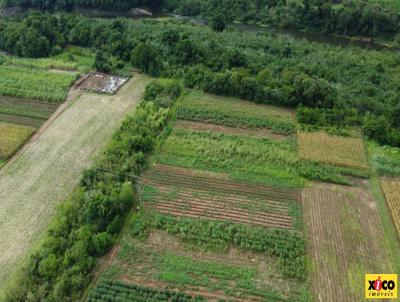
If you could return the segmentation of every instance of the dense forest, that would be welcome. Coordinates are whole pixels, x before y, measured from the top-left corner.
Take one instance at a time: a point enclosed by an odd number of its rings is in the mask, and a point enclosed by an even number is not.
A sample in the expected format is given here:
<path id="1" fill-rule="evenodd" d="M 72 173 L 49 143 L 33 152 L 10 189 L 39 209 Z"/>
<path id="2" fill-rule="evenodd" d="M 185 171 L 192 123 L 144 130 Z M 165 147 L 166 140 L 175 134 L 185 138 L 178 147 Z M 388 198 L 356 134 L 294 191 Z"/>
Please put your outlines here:
<path id="1" fill-rule="evenodd" d="M 96 48 L 96 66 L 98 70 L 114 72 L 128 62 L 146 73 L 184 79 L 186 87 L 197 87 L 207 92 L 224 95 L 236 96 L 257 102 L 298 108 L 298 118 L 301 123 L 320 127 L 343 128 L 355 126 L 362 127 L 366 135 L 384 144 L 400 146 L 400 123 L 399 72 L 400 58 L 396 53 L 371 51 L 354 48 L 340 48 L 279 37 L 266 33 L 246 33 L 235 31 L 216 32 L 207 27 L 186 25 L 181 23 L 164 23 L 149 20 L 131 21 L 125 19 L 105 20 L 94 20 L 74 15 L 63 14 L 58 17 L 48 14 L 34 13 L 25 18 L 8 20 L 0 23 L 0 49 L 22 56 L 40 57 L 59 52 L 68 44 Z"/>
<path id="2" fill-rule="evenodd" d="M 182 15 L 207 17 L 221 14 L 229 21 L 237 20 L 244 22 L 259 22 L 275 26 L 288 27 L 325 33 L 333 33 L 347 35 L 380 36 L 395 37 L 400 27 L 400 10 L 395 3 L 366 0 L 349 0 L 341 1 L 307 0 L 288 1 L 272 0 L 224 0 L 220 1 L 212 0 L 165 0 L 165 6 L 170 10 Z"/>
<path id="3" fill-rule="evenodd" d="M 287 27 L 324 33 L 332 33 L 346 35 L 359 35 L 371 37 L 382 37 L 400 40 L 398 33 L 400 28 L 400 7 L 393 1 L 355 0 L 336 1 L 320 0 L 298 0 L 294 1 L 272 0 L 139 0 L 112 0 L 108 1 L 98 0 L 58 0 L 54 1 L 40 0 L 4 0 L 5 6 L 41 9 L 60 10 L 71 10 L 77 7 L 119 10 L 124 10 L 136 7 L 147 7 L 153 10 L 162 10 L 188 16 L 200 16 L 208 19 L 220 15 L 227 21 L 257 22 L 282 27 Z"/>
<path id="4" fill-rule="evenodd" d="M 6 7 L 16 7 L 29 8 L 42 9 L 71 10 L 75 7 L 94 8 L 101 9 L 124 10 L 137 7 L 145 6 L 150 8 L 155 9 L 160 5 L 161 0 L 113 0 L 109 1 L 99 0 L 57 0 L 53 1 L 41 0 L 5 0 L 4 2 Z"/>

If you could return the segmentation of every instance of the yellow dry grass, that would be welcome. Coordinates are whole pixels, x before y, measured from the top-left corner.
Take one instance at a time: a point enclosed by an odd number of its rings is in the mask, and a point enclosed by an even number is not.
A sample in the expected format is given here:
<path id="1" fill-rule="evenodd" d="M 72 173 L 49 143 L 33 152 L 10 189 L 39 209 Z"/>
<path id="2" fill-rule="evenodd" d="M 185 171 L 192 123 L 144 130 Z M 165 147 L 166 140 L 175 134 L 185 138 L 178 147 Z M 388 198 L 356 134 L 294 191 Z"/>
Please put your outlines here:
<path id="1" fill-rule="evenodd" d="M 364 147 L 362 140 L 358 138 L 342 137 L 329 135 L 323 132 L 298 132 L 298 141 L 299 157 L 302 159 L 329 165 L 362 169 L 368 169 L 368 165 Z"/>
<path id="2" fill-rule="evenodd" d="M 34 128 L 20 125 L 5 123 L 0 123 L 0 158 L 5 159 L 9 157 L 33 134 L 35 130 Z"/>
<path id="3" fill-rule="evenodd" d="M 394 224 L 399 236 L 400 236 L 400 178 L 396 179 L 383 179 L 381 183 L 382 183 L 382 186 L 385 196 Z"/>

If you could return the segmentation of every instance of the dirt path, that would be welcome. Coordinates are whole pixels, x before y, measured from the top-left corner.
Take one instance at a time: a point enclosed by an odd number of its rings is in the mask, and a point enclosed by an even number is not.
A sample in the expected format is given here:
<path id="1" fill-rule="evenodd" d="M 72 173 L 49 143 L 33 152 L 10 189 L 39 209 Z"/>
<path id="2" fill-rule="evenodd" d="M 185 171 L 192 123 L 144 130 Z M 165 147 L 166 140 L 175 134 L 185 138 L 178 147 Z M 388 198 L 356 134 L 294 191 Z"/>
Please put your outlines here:
<path id="1" fill-rule="evenodd" d="M 5 284 L 9 275 L 29 251 L 46 228 L 54 213 L 56 206 L 65 199 L 78 183 L 82 171 L 89 166 L 111 138 L 125 116 L 138 102 L 141 98 L 146 84 L 149 79 L 141 75 L 136 75 L 114 96 L 80 93 L 72 88 L 66 102 L 62 105 L 58 109 L 46 123 L 20 152 L 1 170 L 0 181 L 0 291 Z"/>

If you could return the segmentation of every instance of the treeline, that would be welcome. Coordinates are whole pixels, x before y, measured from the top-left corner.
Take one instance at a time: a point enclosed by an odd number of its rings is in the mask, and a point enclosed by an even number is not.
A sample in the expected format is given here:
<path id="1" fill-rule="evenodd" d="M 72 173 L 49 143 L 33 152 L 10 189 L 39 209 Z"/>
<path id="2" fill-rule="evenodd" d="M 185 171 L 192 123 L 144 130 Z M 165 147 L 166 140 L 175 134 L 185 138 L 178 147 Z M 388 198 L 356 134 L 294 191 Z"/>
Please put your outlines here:
<path id="1" fill-rule="evenodd" d="M 104 255 L 113 245 L 122 227 L 125 217 L 132 207 L 134 202 L 134 175 L 140 174 L 147 166 L 147 156 L 153 149 L 157 143 L 171 116 L 170 110 L 159 105 L 155 102 L 148 101 L 141 104 L 134 114 L 127 117 L 119 130 L 115 134 L 103 156 L 93 168 L 85 171 L 78 187 L 69 199 L 62 203 L 46 235 L 25 264 L 16 279 L 9 285 L 1 299 L 8 302 L 27 301 L 79 301 L 83 291 L 91 280 L 90 275 L 96 263 L 97 258 Z M 158 91 L 158 98 L 166 100 L 163 104 L 171 104 L 180 90 L 179 86 L 173 83 L 165 86 L 153 83 L 148 89 L 152 91 Z"/>
<path id="2" fill-rule="evenodd" d="M 187 16 L 201 16 L 205 18 L 221 14 L 229 21 L 237 20 L 244 22 L 259 22 L 276 26 L 289 27 L 306 30 L 347 35 L 359 35 L 372 37 L 379 36 L 394 37 L 400 31 L 400 10 L 394 0 L 392 6 L 388 1 L 358 0 L 335 1 L 329 0 L 307 0 L 291 1 L 267 0 L 165 0 L 165 5 L 170 11 Z"/>
<path id="3" fill-rule="evenodd" d="M 398 90 L 400 59 L 397 53 L 368 51 L 357 48 L 342 48 L 279 37 L 266 33 L 253 33 L 234 31 L 214 32 L 208 27 L 187 25 L 179 22 L 162 22 L 147 20 L 132 21 L 125 19 L 106 20 L 90 19 L 74 15 L 62 14 L 58 17 L 40 14 L 31 14 L 26 19 L 0 22 L 0 41 L 0 49 L 23 55 L 30 52 L 20 50 L 31 48 L 35 41 L 21 38 L 17 29 L 21 26 L 34 27 L 38 32 L 47 27 L 46 23 L 56 22 L 55 27 L 60 35 L 59 39 L 53 39 L 46 31 L 40 36 L 49 40 L 52 49 L 58 49 L 67 44 L 90 47 L 97 51 L 96 66 L 99 70 L 112 71 L 128 64 L 150 74 L 183 79 L 186 87 L 197 88 L 212 93 L 239 97 L 261 103 L 295 107 L 302 106 L 298 111 L 299 120 L 303 123 L 324 127 L 362 127 L 366 135 L 384 144 L 400 146 L 400 102 Z M 51 41 L 59 41 L 53 45 Z"/>
<path id="4" fill-rule="evenodd" d="M 31 8 L 45 10 L 72 10 L 77 7 L 82 8 L 108 9 L 115 10 L 120 10 L 120 11 L 132 8 L 143 7 L 148 7 L 153 9 L 157 9 L 159 7 L 162 0 L 106 0 L 108 1 L 100 0 L 56 0 L 52 1 L 44 0 L 4 0 L 4 6 L 9 7 L 14 7 Z"/>

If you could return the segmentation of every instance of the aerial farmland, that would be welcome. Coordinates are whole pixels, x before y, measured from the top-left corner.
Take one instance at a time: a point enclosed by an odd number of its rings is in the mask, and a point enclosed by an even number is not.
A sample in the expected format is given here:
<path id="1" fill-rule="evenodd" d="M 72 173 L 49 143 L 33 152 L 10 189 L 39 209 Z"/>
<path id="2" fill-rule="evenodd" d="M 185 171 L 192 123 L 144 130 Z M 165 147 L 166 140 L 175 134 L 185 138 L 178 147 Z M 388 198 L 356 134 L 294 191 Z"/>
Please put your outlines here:
<path id="1" fill-rule="evenodd" d="M 89 3 L 8 0 L 0 3 L 0 302 L 44 301 L 89 302 L 155 301 L 160 302 L 199 301 L 224 302 L 310 302 L 363 301 L 381 296 L 395 302 L 400 270 L 400 106 L 399 99 L 400 61 L 399 56 L 400 12 L 392 1 L 356 0 L 340 3 L 313 0 L 292 5 L 252 0 L 215 3 L 211 1 L 93 1 Z M 322 8 L 329 16 L 312 14 Z"/>

